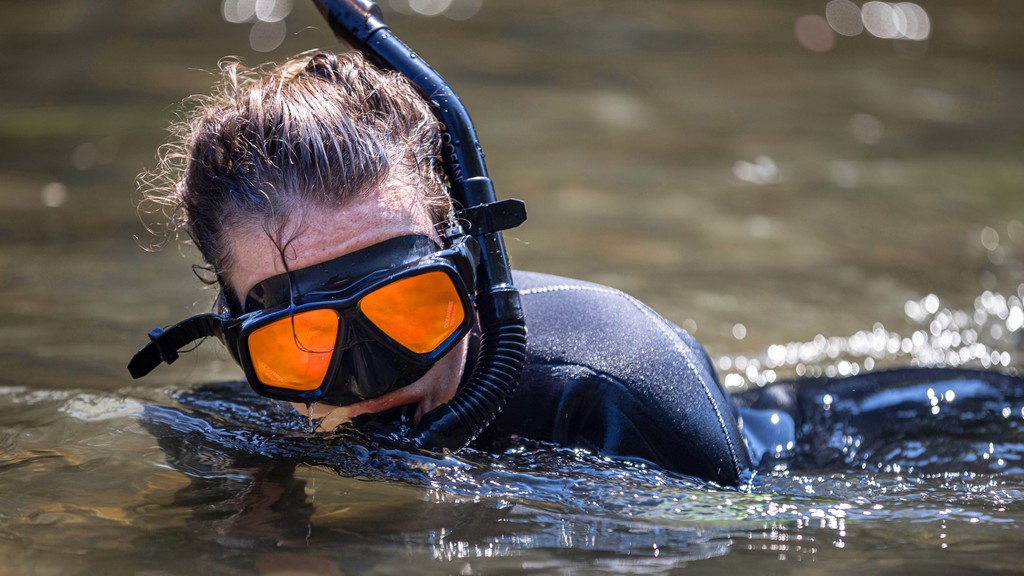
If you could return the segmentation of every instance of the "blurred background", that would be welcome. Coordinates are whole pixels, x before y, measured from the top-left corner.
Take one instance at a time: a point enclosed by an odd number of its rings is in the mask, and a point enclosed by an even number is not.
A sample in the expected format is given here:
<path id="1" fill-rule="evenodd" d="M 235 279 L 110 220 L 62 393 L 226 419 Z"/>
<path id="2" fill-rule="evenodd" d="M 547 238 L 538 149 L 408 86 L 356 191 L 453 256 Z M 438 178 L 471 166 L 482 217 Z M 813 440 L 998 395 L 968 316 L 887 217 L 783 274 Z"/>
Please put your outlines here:
<path id="1" fill-rule="evenodd" d="M 599 281 L 629 291 L 696 335 L 710 351 L 728 385 L 737 387 L 805 374 L 847 374 L 901 363 L 1019 368 L 1024 241 L 1024 109 L 1024 4 L 1007 0 L 941 0 L 901 3 L 801 0 L 707 2 L 575 0 L 386 0 L 381 3 L 390 26 L 451 82 L 474 117 L 499 195 L 528 201 L 530 221 L 505 235 L 515 267 Z M 210 90 L 220 58 L 234 54 L 253 66 L 317 47 L 342 50 L 310 2 L 282 0 L 225 0 L 221 2 L 50 1 L 4 3 L 0 55 L 5 77 L 0 93 L 0 383 L 43 389 L 118 390 L 132 385 L 124 365 L 152 328 L 209 308 L 213 295 L 190 272 L 196 255 L 174 239 L 147 235 L 135 210 L 134 177 L 155 164 L 154 155 L 182 98 Z M 240 376 L 224 352 L 210 345 L 152 376 L 144 386 L 176 385 Z"/>

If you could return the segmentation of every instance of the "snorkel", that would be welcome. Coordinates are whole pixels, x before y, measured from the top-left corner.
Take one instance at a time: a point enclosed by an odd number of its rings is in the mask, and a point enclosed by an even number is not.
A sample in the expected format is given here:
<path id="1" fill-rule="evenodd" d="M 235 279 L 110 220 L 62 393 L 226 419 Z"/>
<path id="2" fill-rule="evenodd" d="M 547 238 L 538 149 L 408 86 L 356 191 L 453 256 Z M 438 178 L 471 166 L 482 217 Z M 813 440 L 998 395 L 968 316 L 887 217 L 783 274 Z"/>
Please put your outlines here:
<path id="1" fill-rule="evenodd" d="M 477 272 L 476 303 L 481 332 L 479 357 L 467 382 L 448 403 L 426 413 L 408 437 L 417 447 L 458 449 L 469 443 L 494 420 L 516 388 L 526 357 L 526 326 L 518 290 L 514 286 L 501 231 L 518 225 L 526 219 L 525 204 L 517 200 L 496 201 L 493 184 L 487 173 L 484 156 L 468 113 L 459 99 L 443 78 L 394 35 L 383 21 L 379 7 L 372 0 L 313 0 L 339 39 L 361 52 L 378 67 L 394 70 L 405 76 L 429 102 L 436 116 L 445 125 L 444 162 L 452 199 L 462 209 L 456 214 L 480 245 L 480 261 Z"/>

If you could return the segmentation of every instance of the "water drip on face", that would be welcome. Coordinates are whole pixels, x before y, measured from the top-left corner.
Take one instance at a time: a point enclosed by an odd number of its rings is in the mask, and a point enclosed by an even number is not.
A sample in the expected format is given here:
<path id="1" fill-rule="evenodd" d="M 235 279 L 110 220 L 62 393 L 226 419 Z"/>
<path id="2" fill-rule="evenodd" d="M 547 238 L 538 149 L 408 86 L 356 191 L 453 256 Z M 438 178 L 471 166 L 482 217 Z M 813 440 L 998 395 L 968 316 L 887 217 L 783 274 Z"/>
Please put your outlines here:
<path id="1" fill-rule="evenodd" d="M 314 417 L 315 402 L 311 402 L 306 404 L 307 409 L 308 413 L 307 412 L 308 424 L 309 428 L 308 432 L 311 433 L 315 432 L 319 424 L 319 420 Z"/>

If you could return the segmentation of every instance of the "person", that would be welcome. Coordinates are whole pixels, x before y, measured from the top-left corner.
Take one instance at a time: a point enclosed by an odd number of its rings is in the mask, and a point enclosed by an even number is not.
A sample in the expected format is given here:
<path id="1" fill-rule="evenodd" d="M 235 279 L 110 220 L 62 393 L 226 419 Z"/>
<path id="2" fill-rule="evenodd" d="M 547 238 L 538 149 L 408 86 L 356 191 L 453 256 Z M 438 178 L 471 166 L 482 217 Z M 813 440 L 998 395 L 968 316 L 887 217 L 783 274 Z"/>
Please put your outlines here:
<path id="1" fill-rule="evenodd" d="M 258 394 L 292 401 L 296 410 L 320 420 L 322 430 L 344 425 L 371 427 L 394 420 L 412 425 L 453 398 L 472 373 L 481 345 L 473 305 L 475 246 L 459 231 L 458 213 L 446 191 L 443 150 L 444 130 L 427 103 L 399 73 L 378 70 L 358 52 L 320 52 L 252 71 L 233 61 L 223 66 L 221 84 L 172 129 L 175 140 L 164 149 L 160 168 L 143 180 L 144 201 L 168 208 L 173 229 L 184 230 L 198 248 L 220 291 L 213 314 L 199 315 L 173 328 L 155 330 L 130 367 L 136 377 L 176 357 L 178 348 L 207 334 L 220 336 Z M 629 295 L 601 284 L 514 270 L 529 336 L 522 373 L 507 405 L 474 442 L 483 449 L 499 449 L 521 437 L 648 461 L 669 470 L 734 486 L 752 465 L 733 405 L 720 384 L 706 352 L 693 337 Z"/>

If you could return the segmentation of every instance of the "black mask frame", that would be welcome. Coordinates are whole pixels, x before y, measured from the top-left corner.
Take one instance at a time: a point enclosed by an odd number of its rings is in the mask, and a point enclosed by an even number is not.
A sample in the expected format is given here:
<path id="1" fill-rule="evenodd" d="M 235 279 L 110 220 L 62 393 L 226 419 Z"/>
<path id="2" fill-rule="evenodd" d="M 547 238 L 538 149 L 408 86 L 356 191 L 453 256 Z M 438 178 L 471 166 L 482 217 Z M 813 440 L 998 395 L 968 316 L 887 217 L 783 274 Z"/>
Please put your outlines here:
<path id="1" fill-rule="evenodd" d="M 475 324 L 475 309 L 472 295 L 479 253 L 475 240 L 469 236 L 456 239 L 450 248 L 441 250 L 430 237 L 409 235 L 394 238 L 328 261 L 268 278 L 255 285 L 248 293 L 242 313 L 204 314 L 191 317 L 165 330 L 157 329 L 150 333 L 151 342 L 136 354 L 128 367 L 135 378 L 145 376 L 162 361 L 169 364 L 176 360 L 181 348 L 200 338 L 215 336 L 223 342 L 235 361 L 241 366 L 252 389 L 266 397 L 302 403 L 325 402 L 340 406 L 379 396 L 414 382 L 467 335 Z M 364 296 L 385 285 L 428 272 L 440 272 L 447 275 L 459 296 L 464 315 L 463 320 L 447 338 L 435 348 L 424 353 L 416 353 L 395 341 L 359 312 L 358 303 Z M 332 357 L 323 382 L 314 390 L 294 390 L 266 384 L 259 379 L 249 352 L 248 337 L 256 330 L 285 318 L 313 309 L 333 309 L 339 314 L 339 327 Z M 238 310 L 236 302 L 229 307 Z"/>

